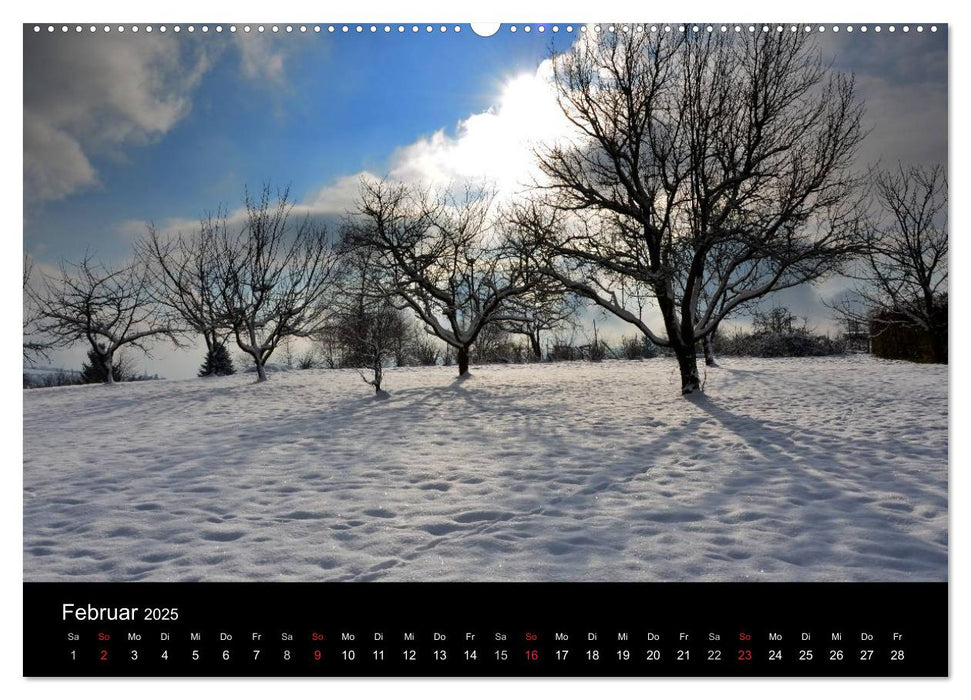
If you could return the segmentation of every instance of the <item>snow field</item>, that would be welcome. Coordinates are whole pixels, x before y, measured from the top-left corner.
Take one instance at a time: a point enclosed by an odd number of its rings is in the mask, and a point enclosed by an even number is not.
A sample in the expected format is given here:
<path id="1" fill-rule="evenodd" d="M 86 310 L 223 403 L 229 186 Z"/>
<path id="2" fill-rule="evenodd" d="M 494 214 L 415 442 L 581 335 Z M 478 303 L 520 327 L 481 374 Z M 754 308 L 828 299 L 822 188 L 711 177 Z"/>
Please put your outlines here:
<path id="1" fill-rule="evenodd" d="M 353 370 L 313 370 L 276 373 L 259 386 L 248 376 L 24 390 L 24 580 L 169 581 L 207 580 L 476 581 L 782 581 L 947 580 L 947 368 L 851 357 L 776 360 L 728 358 L 707 373 L 705 396 L 681 398 L 675 362 L 664 360 L 472 367 L 473 377 L 457 382 L 453 366 L 388 370 L 389 399 L 379 401 Z"/>

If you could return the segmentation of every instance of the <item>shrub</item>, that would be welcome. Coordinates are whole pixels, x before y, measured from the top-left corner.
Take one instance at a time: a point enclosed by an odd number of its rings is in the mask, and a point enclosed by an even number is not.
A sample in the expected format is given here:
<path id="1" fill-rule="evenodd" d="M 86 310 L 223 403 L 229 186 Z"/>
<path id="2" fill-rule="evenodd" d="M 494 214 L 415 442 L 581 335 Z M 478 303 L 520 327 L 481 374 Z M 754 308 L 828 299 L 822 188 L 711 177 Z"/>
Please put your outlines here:
<path id="1" fill-rule="evenodd" d="M 300 355 L 297 359 L 297 368 L 303 370 L 312 369 L 316 368 L 318 363 L 315 352 L 311 349 Z"/>
<path id="2" fill-rule="evenodd" d="M 512 334 L 497 328 L 487 326 L 473 347 L 470 360 L 476 364 L 514 363 L 519 364 L 534 361 L 535 357 L 527 341 L 517 341 Z"/>
<path id="3" fill-rule="evenodd" d="M 716 348 L 717 354 L 726 355 L 765 357 L 799 357 L 843 354 L 845 350 L 844 342 L 822 335 L 813 334 L 806 328 L 798 328 L 787 332 L 765 331 L 749 333 L 738 331 L 732 336 L 725 338 Z"/>
<path id="4" fill-rule="evenodd" d="M 600 340 L 595 337 L 594 341 L 584 348 L 584 354 L 587 359 L 592 362 L 599 362 L 603 360 L 609 355 L 610 351 L 609 347 L 604 341 Z"/>
<path id="5" fill-rule="evenodd" d="M 442 356 L 439 345 L 430 337 L 422 331 L 415 334 L 410 344 L 408 353 L 416 364 L 423 366 L 434 366 L 438 364 L 439 360 Z"/>
<path id="6" fill-rule="evenodd" d="M 593 333 L 591 338 L 589 344 L 581 348 L 584 358 L 592 362 L 600 362 L 611 354 L 610 349 L 606 342 L 600 338 L 596 322 L 593 322 Z"/>
<path id="7" fill-rule="evenodd" d="M 636 335 L 622 337 L 618 354 L 622 357 L 629 360 L 653 358 L 657 355 L 657 350 L 653 343 L 646 336 Z"/>
<path id="8" fill-rule="evenodd" d="M 876 313 L 871 317 L 869 326 L 872 354 L 885 359 L 897 359 L 925 363 L 941 362 L 947 364 L 948 304 L 946 295 L 935 300 L 932 320 L 934 331 L 915 325 L 911 316 L 900 311 L 890 310 Z"/>
<path id="9" fill-rule="evenodd" d="M 548 359 L 551 361 L 573 361 L 582 359 L 583 355 L 582 350 L 573 344 L 573 339 L 566 339 L 559 337 L 555 337 L 548 353 Z"/>

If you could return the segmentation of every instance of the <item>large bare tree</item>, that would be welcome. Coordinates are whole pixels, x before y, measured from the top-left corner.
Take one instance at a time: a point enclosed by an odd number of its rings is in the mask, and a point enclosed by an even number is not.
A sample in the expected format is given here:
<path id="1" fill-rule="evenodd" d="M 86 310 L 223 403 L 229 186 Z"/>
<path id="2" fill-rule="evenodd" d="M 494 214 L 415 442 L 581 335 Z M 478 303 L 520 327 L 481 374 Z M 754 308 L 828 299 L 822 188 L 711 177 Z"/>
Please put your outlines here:
<path id="1" fill-rule="evenodd" d="M 247 193 L 245 197 L 245 217 L 238 233 L 232 233 L 230 225 L 220 225 L 216 250 L 220 317 L 233 334 L 239 348 L 253 359 L 259 382 L 267 380 L 265 365 L 280 343 L 290 337 L 311 337 L 323 327 L 330 311 L 328 298 L 336 275 L 335 254 L 323 226 L 308 217 L 294 222 L 288 190 L 278 192 L 274 198 L 266 185 L 256 197 Z"/>
<path id="2" fill-rule="evenodd" d="M 178 329 L 169 325 L 159 313 L 145 265 L 137 260 L 115 269 L 86 257 L 78 265 L 62 262 L 57 275 L 44 275 L 44 290 L 30 293 L 38 313 L 37 330 L 56 346 L 67 346 L 79 342 L 88 342 L 93 357 L 105 371 L 105 383 L 114 383 L 112 370 L 116 353 L 123 347 L 135 347 L 148 354 L 149 342 L 163 335 L 176 342 Z"/>
<path id="3" fill-rule="evenodd" d="M 654 344 L 672 349 L 679 362 L 683 394 L 700 389 L 695 348 L 731 312 L 773 291 L 811 281 L 836 270 L 858 249 L 854 195 L 859 182 L 852 172 L 855 153 L 864 135 L 861 125 L 863 107 L 855 94 L 852 78 L 831 71 L 823 61 L 812 37 L 802 32 L 772 31 L 727 35 L 717 32 L 662 33 L 631 26 L 620 32 L 584 32 L 569 52 L 553 57 L 558 104 L 577 131 L 575 138 L 541 149 L 537 155 L 545 179 L 540 184 L 557 214 L 525 217 L 544 242 L 549 272 L 566 286 L 639 328 Z M 661 328 L 651 327 L 642 314 L 624 305 L 618 290 L 647 291 L 661 319 Z"/>
<path id="4" fill-rule="evenodd" d="M 180 233 L 174 237 L 168 237 L 149 225 L 148 236 L 137 244 L 138 253 L 146 263 L 153 289 L 164 313 L 172 319 L 172 325 L 184 326 L 203 336 L 206 346 L 206 356 L 211 360 L 218 346 L 224 344 L 232 330 L 222 310 L 221 277 L 219 273 L 218 245 L 227 226 L 226 216 L 223 211 L 203 218 L 197 231 L 191 234 Z"/>
<path id="5" fill-rule="evenodd" d="M 836 309 L 844 319 L 864 323 L 876 313 L 884 324 L 899 323 L 927 334 L 935 362 L 947 362 L 948 219 L 947 214 L 948 186 L 944 166 L 906 166 L 899 164 L 895 169 L 875 170 L 872 174 L 872 192 L 871 213 L 866 228 L 866 247 L 862 262 L 851 274 L 857 281 L 854 298 L 843 301 Z"/>
<path id="6" fill-rule="evenodd" d="M 470 349 L 485 326 L 521 318 L 506 303 L 531 288 L 537 278 L 526 263 L 528 257 L 507 237 L 505 228 L 496 223 L 493 196 L 488 191 L 468 189 L 463 196 L 454 196 L 446 191 L 433 192 L 386 181 L 366 181 L 362 182 L 358 213 L 348 225 L 345 240 L 349 246 L 365 247 L 373 251 L 379 264 L 387 273 L 380 280 L 384 294 L 399 299 L 418 316 L 427 331 L 455 349 L 460 377 L 468 373 Z"/>

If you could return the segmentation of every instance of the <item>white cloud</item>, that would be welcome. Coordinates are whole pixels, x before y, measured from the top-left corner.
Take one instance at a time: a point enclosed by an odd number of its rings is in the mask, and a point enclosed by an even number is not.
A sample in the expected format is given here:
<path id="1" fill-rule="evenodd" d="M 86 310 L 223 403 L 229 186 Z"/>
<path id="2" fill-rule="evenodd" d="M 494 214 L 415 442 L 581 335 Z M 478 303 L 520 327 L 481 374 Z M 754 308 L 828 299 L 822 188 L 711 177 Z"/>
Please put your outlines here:
<path id="1" fill-rule="evenodd" d="M 136 241 L 144 237 L 147 233 L 149 226 L 153 226 L 163 239 L 174 239 L 180 234 L 191 234 L 199 229 L 200 218 L 174 217 L 168 217 L 162 220 L 155 222 L 132 218 L 123 220 L 114 227 L 115 237 L 121 241 L 128 243 Z"/>
<path id="2" fill-rule="evenodd" d="M 240 60 L 240 69 L 244 77 L 250 80 L 268 83 L 274 86 L 281 86 L 285 84 L 285 74 L 284 55 L 281 44 L 273 40 L 271 35 L 252 32 L 248 33 L 238 32 L 235 37 Z"/>
<path id="3" fill-rule="evenodd" d="M 411 184 L 439 186 L 461 185 L 464 181 L 495 187 L 500 200 L 523 190 L 540 177 L 533 152 L 536 147 L 568 137 L 572 128 L 558 107 L 552 80 L 552 63 L 547 59 L 533 72 L 510 77 L 505 83 L 494 104 L 486 110 L 461 119 L 452 133 L 442 129 L 397 149 L 391 156 L 387 174 L 390 179 Z M 355 208 L 362 179 L 378 179 L 378 175 L 368 171 L 360 172 L 339 177 L 310 195 L 294 208 L 296 212 L 326 217 L 340 216 Z"/>
<path id="4" fill-rule="evenodd" d="M 533 152 L 534 148 L 570 137 L 572 128 L 557 104 L 551 61 L 545 60 L 535 71 L 510 77 L 504 84 L 494 104 L 487 109 L 460 120 L 452 133 L 442 129 L 397 149 L 391 154 L 386 174 L 391 180 L 424 186 L 460 186 L 464 183 L 484 184 L 495 189 L 500 200 L 524 190 L 541 177 Z M 379 179 L 379 175 L 365 169 L 356 173 L 340 176 L 307 196 L 294 207 L 294 212 L 334 220 L 355 209 L 362 179 Z"/>
<path id="5" fill-rule="evenodd" d="M 341 177 L 294 204 L 291 214 L 292 217 L 308 216 L 332 223 L 354 208 L 359 192 L 361 178 L 377 179 L 375 175 L 367 172 Z M 144 237 L 151 224 L 163 239 L 173 239 L 182 234 L 191 234 L 199 230 L 200 218 L 173 216 L 153 222 L 135 218 L 123 220 L 114 226 L 114 235 L 121 241 L 132 242 Z M 226 222 L 231 229 L 238 229 L 246 221 L 247 213 L 245 206 L 241 205 L 225 209 Z"/>
<path id="6" fill-rule="evenodd" d="M 300 214 L 308 214 L 314 216 L 340 216 L 354 209 L 360 190 L 361 179 L 377 179 L 377 175 L 365 171 L 359 173 L 340 177 L 311 195 L 294 208 Z"/>
<path id="7" fill-rule="evenodd" d="M 24 133 L 24 176 L 25 198 L 29 201 L 55 200 L 97 183 L 97 171 L 91 160 L 93 155 L 119 157 L 127 146 L 147 144 L 169 132 L 191 109 L 190 95 L 211 63 L 208 54 L 197 45 L 174 37 L 113 35 L 84 36 L 25 36 Z"/>
<path id="8" fill-rule="evenodd" d="M 65 131 L 44 120 L 24 118 L 24 172 L 25 194 L 28 198 L 38 200 L 58 199 L 80 188 L 96 184 L 97 178 L 95 170 L 86 156 L 79 142 Z"/>
<path id="9" fill-rule="evenodd" d="M 440 130 L 396 151 L 392 156 L 391 177 L 398 180 L 442 184 L 465 180 L 485 180 L 494 183 L 500 195 L 513 193 L 527 187 L 539 174 L 533 153 L 536 147 L 568 137 L 572 129 L 557 104 L 552 78 L 552 62 L 546 59 L 534 73 L 524 73 L 507 80 L 495 105 L 483 112 L 474 114 L 459 122 L 453 135 Z"/>

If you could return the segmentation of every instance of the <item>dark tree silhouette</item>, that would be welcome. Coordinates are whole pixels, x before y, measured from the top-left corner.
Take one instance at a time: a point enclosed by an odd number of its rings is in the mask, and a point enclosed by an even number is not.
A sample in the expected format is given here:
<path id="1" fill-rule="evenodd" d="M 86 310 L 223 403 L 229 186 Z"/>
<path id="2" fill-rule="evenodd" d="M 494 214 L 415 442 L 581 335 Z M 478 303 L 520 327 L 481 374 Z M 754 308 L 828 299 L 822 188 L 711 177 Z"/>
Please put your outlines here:
<path id="1" fill-rule="evenodd" d="M 153 291 L 163 313 L 169 320 L 170 325 L 185 327 L 203 336 L 206 348 L 206 360 L 204 366 L 226 367 L 212 363 L 219 346 L 224 344 L 231 332 L 227 319 L 222 312 L 222 281 L 219 275 L 218 246 L 227 225 L 225 212 L 220 212 L 202 219 L 197 231 L 188 235 L 180 233 L 173 239 L 166 238 L 154 226 L 150 226 L 147 237 L 137 244 L 138 254 L 146 263 Z"/>
<path id="2" fill-rule="evenodd" d="M 218 316 L 232 332 L 239 348 L 253 359 L 259 382 L 266 381 L 265 364 L 281 342 L 290 337 L 311 337 L 323 327 L 329 315 L 329 298 L 336 272 L 335 257 L 324 227 L 307 217 L 295 223 L 291 216 L 293 207 L 286 189 L 273 198 L 268 187 L 264 187 L 259 197 L 245 196 L 245 219 L 237 234 L 231 233 L 228 225 L 220 226 L 216 246 L 218 288 L 220 295 Z"/>
<path id="3" fill-rule="evenodd" d="M 227 376 L 235 373 L 235 369 L 233 365 L 232 359 L 224 343 L 217 340 L 207 351 L 204 361 L 199 371 L 198 376 L 202 377 L 209 376 Z"/>
<path id="4" fill-rule="evenodd" d="M 353 351 L 354 364 L 365 382 L 373 387 L 376 394 L 383 394 L 384 367 L 394 358 L 399 339 L 407 332 L 407 326 L 399 311 L 386 299 L 368 305 L 363 310 L 343 318 L 338 328 L 339 333 L 344 345 Z M 371 373 L 366 376 L 364 369 Z"/>
<path id="5" fill-rule="evenodd" d="M 486 324 L 507 322 L 521 318 L 508 305 L 509 300 L 530 290 L 537 278 L 527 264 L 528 258 L 495 222 L 494 197 L 488 191 L 467 189 L 461 198 L 446 192 L 421 191 L 398 183 L 366 181 L 362 182 L 358 212 L 346 228 L 345 243 L 348 247 L 365 247 L 373 252 L 380 268 L 387 272 L 377 281 L 383 295 L 400 300 L 419 317 L 427 331 L 455 350 L 460 377 L 468 373 L 470 349 Z"/>
<path id="6" fill-rule="evenodd" d="M 383 395 L 382 385 L 385 366 L 395 360 L 400 363 L 409 328 L 401 310 L 395 306 L 393 297 L 386 292 L 380 283 L 385 271 L 380 266 L 378 253 L 371 247 L 348 245 L 346 235 L 340 253 L 340 271 L 335 298 L 334 320 L 327 332 L 330 338 L 341 350 L 340 366 L 356 368 L 366 383 L 373 386 L 377 395 Z"/>
<path id="7" fill-rule="evenodd" d="M 45 277 L 44 292 L 30 293 L 38 312 L 37 330 L 51 339 L 56 346 L 66 346 L 79 342 L 88 342 L 93 357 L 97 358 L 98 367 L 104 369 L 104 382 L 110 384 L 114 382 L 113 364 L 116 353 L 123 347 L 135 347 L 148 354 L 148 343 L 162 335 L 177 343 L 177 330 L 168 325 L 158 312 L 157 303 L 151 291 L 146 266 L 136 261 L 118 269 L 95 263 L 87 256 L 80 264 L 61 263 L 59 275 Z"/>
<path id="8" fill-rule="evenodd" d="M 672 349 L 678 360 L 683 394 L 700 390 L 695 348 L 733 310 L 774 291 L 811 281 L 839 269 L 859 248 L 854 197 L 859 181 L 850 171 L 862 137 L 862 106 L 855 94 L 852 78 L 831 71 L 822 60 L 813 38 L 802 32 L 760 32 L 741 36 L 628 30 L 615 32 L 585 32 L 568 53 L 553 56 L 559 104 L 578 137 L 540 150 L 537 155 L 545 179 L 540 184 L 556 214 L 526 217 L 545 247 L 548 271 L 566 286 L 640 329 L 653 344 Z M 628 292 L 648 295 L 662 318 L 663 330 L 654 329 L 622 301 L 624 284 Z"/>
<path id="9" fill-rule="evenodd" d="M 535 360 L 542 360 L 542 339 L 544 334 L 562 330 L 567 327 L 575 327 L 577 315 L 581 307 L 581 297 L 566 290 L 558 281 L 551 277 L 541 278 L 527 293 L 510 298 L 505 305 L 509 318 L 500 324 L 501 329 L 507 333 L 525 336 L 529 343 L 530 350 Z"/>
<path id="10" fill-rule="evenodd" d="M 871 213 L 866 226 L 866 247 L 862 262 L 851 274 L 858 282 L 851 298 L 842 300 L 835 308 L 845 321 L 866 324 L 871 317 L 880 317 L 878 326 L 885 328 L 900 324 L 927 336 L 934 362 L 947 363 L 947 312 L 948 262 L 948 224 L 947 211 L 948 185 L 944 166 L 899 166 L 894 169 L 873 171 Z"/>

